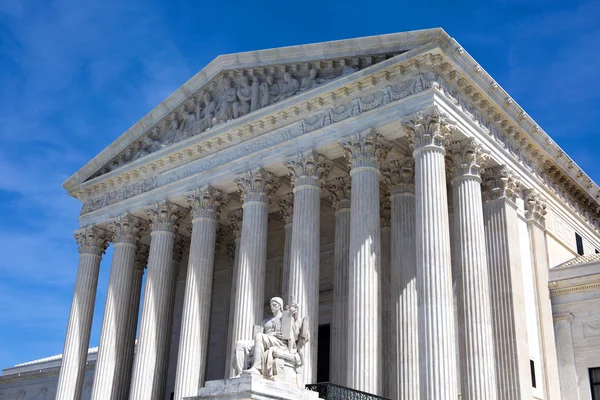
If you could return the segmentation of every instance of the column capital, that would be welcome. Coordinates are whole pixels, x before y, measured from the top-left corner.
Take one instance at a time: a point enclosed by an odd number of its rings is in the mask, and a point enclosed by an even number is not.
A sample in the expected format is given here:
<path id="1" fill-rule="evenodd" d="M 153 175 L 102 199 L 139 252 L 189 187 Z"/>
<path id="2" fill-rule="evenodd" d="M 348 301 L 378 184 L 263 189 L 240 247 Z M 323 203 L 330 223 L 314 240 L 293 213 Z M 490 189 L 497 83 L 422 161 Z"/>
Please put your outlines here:
<path id="1" fill-rule="evenodd" d="M 344 177 L 338 177 L 328 182 L 327 189 L 329 193 L 329 197 L 332 202 L 332 207 L 334 211 L 338 211 L 344 209 L 350 209 L 351 201 L 351 179 L 348 175 Z"/>
<path id="2" fill-rule="evenodd" d="M 138 244 L 134 266 L 135 269 L 142 270 L 146 268 L 147 266 L 150 248 L 148 245 L 142 244 Z"/>
<path id="3" fill-rule="evenodd" d="M 242 208 L 238 208 L 229 212 L 228 217 L 229 223 L 234 235 L 234 241 L 240 239 L 241 235 L 242 222 L 243 212 Z"/>
<path id="4" fill-rule="evenodd" d="M 270 196 L 276 192 L 280 185 L 280 181 L 274 174 L 263 169 L 259 168 L 260 169 L 250 170 L 245 172 L 234 180 L 241 195 L 241 199 L 244 204 L 248 202 L 261 202 L 268 203 Z"/>
<path id="5" fill-rule="evenodd" d="M 104 254 L 111 236 L 109 232 L 101 228 L 91 225 L 77 230 L 73 233 L 78 246 L 79 254 L 92 254 L 100 256 Z"/>
<path id="6" fill-rule="evenodd" d="M 566 321 L 569 323 L 573 323 L 574 319 L 573 315 L 570 313 L 567 313 L 563 314 L 557 314 L 553 316 L 553 320 L 555 324 L 561 321 Z"/>
<path id="7" fill-rule="evenodd" d="M 387 196 L 383 198 L 382 197 L 381 204 L 380 216 L 381 224 L 381 228 L 391 228 L 391 202 L 390 198 Z"/>
<path id="8" fill-rule="evenodd" d="M 207 185 L 197 189 L 186 197 L 187 202 L 192 212 L 192 219 L 201 218 L 207 218 L 217 220 L 219 216 L 220 207 L 229 200 L 229 196 L 225 195 L 222 191 L 215 189 L 208 185 Z"/>
<path id="9" fill-rule="evenodd" d="M 484 202 L 490 201 L 502 198 L 509 200 L 514 205 L 518 196 L 520 183 L 513 171 L 503 165 L 488 169 L 487 168 L 483 176 L 483 196 Z"/>
<path id="10" fill-rule="evenodd" d="M 391 161 L 389 167 L 382 169 L 383 180 L 391 196 L 392 195 L 408 193 L 413 194 L 415 193 L 415 164 L 413 156 L 407 156 L 401 159 Z"/>
<path id="11" fill-rule="evenodd" d="M 166 231 L 175 233 L 181 220 L 186 215 L 186 210 L 178 205 L 168 201 L 163 201 L 159 203 L 156 203 L 146 211 L 146 215 L 150 222 L 151 231 Z"/>
<path id="12" fill-rule="evenodd" d="M 134 245 L 138 244 L 145 228 L 146 223 L 142 219 L 127 213 L 121 216 L 116 217 L 110 224 L 110 229 L 114 235 L 114 243 L 128 243 Z"/>
<path id="13" fill-rule="evenodd" d="M 292 224 L 293 220 L 293 193 L 287 193 L 278 200 L 279 209 L 285 226 Z"/>
<path id="14" fill-rule="evenodd" d="M 534 189 L 528 189 L 524 191 L 525 198 L 524 200 L 525 212 L 525 216 L 528 222 L 535 222 L 539 224 L 543 227 L 545 227 L 545 221 L 547 212 L 546 209 L 547 206 L 546 199 L 542 197 L 538 191 Z"/>
<path id="15" fill-rule="evenodd" d="M 388 143 L 384 140 L 382 135 L 376 132 L 372 129 L 351 135 L 350 140 L 340 143 L 343 149 L 351 169 L 365 167 L 367 167 L 379 169 L 381 163 L 387 156 L 389 149 Z"/>
<path id="16" fill-rule="evenodd" d="M 409 144 L 413 147 L 415 151 L 428 147 L 438 148 L 443 150 L 451 133 L 454 128 L 454 124 L 447 115 L 443 113 L 436 107 L 426 111 L 418 111 L 411 120 L 403 121 L 402 125 L 405 129 L 408 135 Z"/>
<path id="17" fill-rule="evenodd" d="M 474 178 L 481 181 L 481 174 L 485 171 L 484 169 L 489 159 L 489 152 L 484 149 L 474 138 L 470 138 L 460 141 L 455 141 L 449 144 L 448 148 L 449 152 L 448 156 L 451 162 L 447 163 L 451 170 L 454 179 L 461 178 Z"/>
<path id="18" fill-rule="evenodd" d="M 291 178 L 292 186 L 295 188 L 306 185 L 320 187 L 322 180 L 326 178 L 330 171 L 332 163 L 324 156 L 318 153 L 314 150 L 309 150 L 302 153 L 298 153 L 290 160 L 284 162 Z"/>

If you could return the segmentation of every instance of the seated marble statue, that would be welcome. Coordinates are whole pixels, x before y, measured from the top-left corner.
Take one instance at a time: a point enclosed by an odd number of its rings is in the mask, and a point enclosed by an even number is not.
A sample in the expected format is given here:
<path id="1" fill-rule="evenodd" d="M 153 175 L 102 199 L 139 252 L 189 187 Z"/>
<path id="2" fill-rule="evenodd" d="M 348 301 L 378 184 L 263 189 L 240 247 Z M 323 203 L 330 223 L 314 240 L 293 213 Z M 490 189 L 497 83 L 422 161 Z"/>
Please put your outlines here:
<path id="1" fill-rule="evenodd" d="M 296 373 L 303 363 L 303 349 L 308 340 L 308 317 L 298 318 L 297 304 L 290 304 L 287 309 L 283 311 L 283 299 L 274 296 L 270 301 L 272 316 L 264 320 L 262 326 L 255 330 L 254 340 L 239 340 L 236 344 L 232 362 L 236 376 L 241 375 L 242 371 L 261 375 L 266 378 L 273 379 L 278 369 L 277 359 L 281 360 L 279 367 L 284 368 L 284 362 Z"/>

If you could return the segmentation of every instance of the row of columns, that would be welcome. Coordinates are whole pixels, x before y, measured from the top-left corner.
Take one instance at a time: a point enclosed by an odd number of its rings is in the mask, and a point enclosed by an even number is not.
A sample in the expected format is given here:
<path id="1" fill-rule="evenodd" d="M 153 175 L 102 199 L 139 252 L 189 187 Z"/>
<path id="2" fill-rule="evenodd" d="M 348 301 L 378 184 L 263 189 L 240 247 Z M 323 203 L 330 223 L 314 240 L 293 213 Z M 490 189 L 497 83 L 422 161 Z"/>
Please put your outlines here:
<path id="1" fill-rule="evenodd" d="M 380 170 L 389 148 L 381 136 L 372 130 L 354 135 L 342 145 L 350 166 L 350 178 L 337 178 L 327 186 L 335 210 L 334 297 L 330 381 L 369 393 L 382 394 L 382 381 L 390 388 L 389 397 L 407 399 L 445 399 L 457 397 L 455 334 L 459 333 L 461 364 L 461 391 L 464 399 L 515 399 L 523 396 L 526 343 L 522 310 L 517 309 L 523 293 L 519 288 L 518 247 L 514 247 L 516 218 L 511 181 L 504 169 L 495 172 L 494 179 L 484 182 L 488 201 L 482 206 L 481 173 L 487 156 L 472 139 L 446 146 L 451 126 L 436 110 L 403 124 L 414 147 L 413 156 L 391 162 L 389 169 Z M 133 216 L 120 217 L 113 223 L 115 247 L 92 398 L 159 399 L 164 393 L 177 263 L 177 226 L 187 210 L 165 201 L 146 212 L 151 224 L 151 241 L 138 344 L 132 375 L 131 370 L 141 275 L 136 265 L 142 222 Z M 282 201 L 286 222 L 283 288 L 284 302 L 294 295 L 301 314 L 310 316 L 311 345 L 305 348 L 304 382 L 316 380 L 319 282 L 320 190 L 331 164 L 312 149 L 286 162 L 294 186 L 293 196 Z M 196 395 L 204 384 L 218 208 L 228 199 L 220 192 L 207 185 L 187 197 L 192 214 L 192 230 L 175 385 L 175 399 Z M 235 215 L 232 223 L 236 236 L 226 374 L 240 373 L 243 366 L 230 364 L 233 343 L 252 335 L 254 325 L 260 325 L 263 318 L 268 211 L 269 199 L 280 183 L 272 173 L 260 169 L 247 172 L 235 180 L 244 206 L 241 227 Z M 56 399 L 77 399 L 81 392 L 100 258 L 109 238 L 108 232 L 91 226 L 76 233 L 80 249 L 80 262 Z M 451 168 L 455 221 L 459 327 L 455 328 L 446 183 L 447 166 Z M 385 202 L 389 202 L 389 227 L 381 228 L 380 211 L 380 182 L 382 173 L 388 189 Z"/>

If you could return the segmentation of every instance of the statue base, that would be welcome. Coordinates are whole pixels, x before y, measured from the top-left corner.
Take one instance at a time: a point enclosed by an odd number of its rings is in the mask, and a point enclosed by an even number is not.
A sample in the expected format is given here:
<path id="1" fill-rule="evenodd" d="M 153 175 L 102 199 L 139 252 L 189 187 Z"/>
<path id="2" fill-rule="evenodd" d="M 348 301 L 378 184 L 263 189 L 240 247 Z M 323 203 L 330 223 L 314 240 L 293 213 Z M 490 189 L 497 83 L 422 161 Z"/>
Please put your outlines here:
<path id="1" fill-rule="evenodd" d="M 205 387 L 202 388 L 198 396 L 186 398 L 186 400 L 194 400 L 217 399 L 248 400 L 252 399 L 265 400 L 319 400 L 318 393 L 304 389 L 278 381 L 274 381 L 266 379 L 261 376 L 248 373 L 243 373 L 238 377 L 229 379 L 206 382 Z"/>

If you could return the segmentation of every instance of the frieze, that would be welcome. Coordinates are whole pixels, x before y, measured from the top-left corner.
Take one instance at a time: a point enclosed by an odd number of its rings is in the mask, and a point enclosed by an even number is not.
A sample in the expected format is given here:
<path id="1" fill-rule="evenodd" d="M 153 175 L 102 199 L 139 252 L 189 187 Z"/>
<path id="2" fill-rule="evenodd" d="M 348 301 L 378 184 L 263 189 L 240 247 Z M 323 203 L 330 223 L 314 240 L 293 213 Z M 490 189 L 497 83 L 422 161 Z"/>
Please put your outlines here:
<path id="1" fill-rule="evenodd" d="M 365 109 L 364 104 L 373 104 L 373 95 L 366 95 L 367 100 L 363 101 L 363 96 L 344 104 L 327 109 L 310 117 L 295 122 L 281 129 L 245 141 L 227 149 L 219 151 L 200 159 L 198 163 L 179 167 L 165 172 L 155 177 L 146 179 L 85 201 L 80 215 L 83 215 L 163 186 L 193 175 L 216 167 L 264 149 L 300 136 L 313 131 L 361 114 L 382 106 L 385 102 L 381 101 L 377 107 Z M 385 98 L 387 92 L 390 96 L 391 101 L 396 101 L 431 88 L 433 82 L 437 81 L 437 75 L 432 72 L 425 72 L 416 76 L 400 82 L 395 83 L 380 90 L 381 98 Z"/>
<path id="2" fill-rule="evenodd" d="M 470 103 L 460 94 L 458 90 L 448 84 L 441 78 L 438 83 L 440 91 L 454 104 L 460 108 L 462 112 L 468 116 L 485 132 L 492 137 L 499 146 L 507 150 L 509 154 L 535 176 L 548 188 L 573 210 L 582 217 L 585 221 L 596 229 L 600 231 L 600 223 L 597 216 L 593 216 L 591 211 L 585 210 L 565 189 L 551 179 L 545 171 L 539 168 L 535 161 L 530 158 L 515 144 L 509 139 L 508 135 L 496 128 L 492 122 L 486 118 L 478 111 L 477 107 Z M 598 205 L 592 205 L 594 214 L 599 211 Z M 490 114 L 494 112 L 492 109 L 488 109 Z M 538 159 L 542 160 L 541 155 Z"/>
<path id="3" fill-rule="evenodd" d="M 286 66 L 286 65 L 266 67 L 249 72 L 233 70 L 223 72 L 192 96 L 188 102 L 158 123 L 144 136 L 102 168 L 93 178 L 104 174 L 161 149 L 209 130 L 214 127 L 289 98 L 365 68 L 394 55 L 390 54 L 379 58 L 358 58 L 308 63 L 302 65 Z M 371 107 L 370 99 L 366 99 L 365 107 Z"/>

